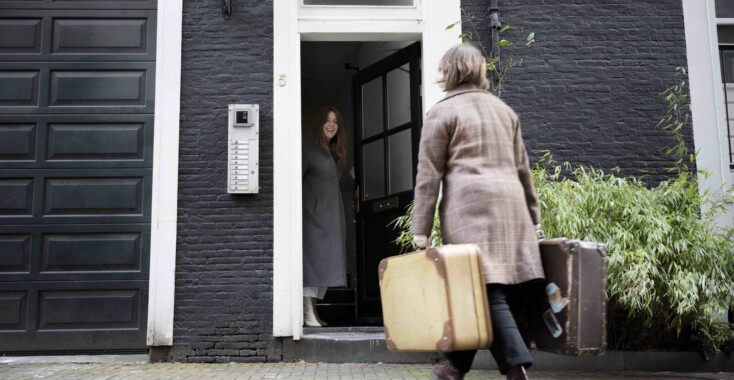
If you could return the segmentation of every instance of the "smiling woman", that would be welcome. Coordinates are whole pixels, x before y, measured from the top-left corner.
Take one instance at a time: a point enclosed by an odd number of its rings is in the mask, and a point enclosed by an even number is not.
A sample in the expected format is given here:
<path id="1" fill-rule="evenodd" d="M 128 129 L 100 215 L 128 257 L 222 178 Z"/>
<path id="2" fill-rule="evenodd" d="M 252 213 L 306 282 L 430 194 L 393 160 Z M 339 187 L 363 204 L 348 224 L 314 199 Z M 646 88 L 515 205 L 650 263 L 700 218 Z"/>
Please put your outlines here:
<path id="1" fill-rule="evenodd" d="M 303 143 L 302 154 L 303 207 L 303 270 L 304 324 L 310 327 L 319 327 L 327 324 L 317 316 L 315 304 L 315 299 L 323 299 L 328 287 L 346 286 L 346 229 L 342 191 L 350 191 L 354 186 L 353 178 L 343 173 L 346 166 L 346 136 L 341 115 L 335 107 L 324 107 L 317 113 L 311 128 L 311 137 Z"/>

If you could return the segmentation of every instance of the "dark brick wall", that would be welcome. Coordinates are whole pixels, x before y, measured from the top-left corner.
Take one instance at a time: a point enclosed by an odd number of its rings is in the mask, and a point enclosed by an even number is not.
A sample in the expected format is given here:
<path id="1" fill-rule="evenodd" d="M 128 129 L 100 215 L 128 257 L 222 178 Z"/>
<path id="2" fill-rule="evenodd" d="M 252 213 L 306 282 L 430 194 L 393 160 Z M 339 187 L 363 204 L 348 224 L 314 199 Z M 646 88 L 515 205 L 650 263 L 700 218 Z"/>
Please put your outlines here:
<path id="1" fill-rule="evenodd" d="M 523 65 L 509 70 L 506 90 L 502 97 L 520 116 L 528 149 L 535 160 L 541 155 L 536 150 L 550 150 L 556 160 L 605 168 L 619 167 L 623 175 L 639 175 L 642 168 L 656 174 L 652 179 L 660 179 L 663 170 L 673 164 L 661 149 L 672 144 L 672 139 L 656 125 L 668 106 L 658 94 L 683 78 L 676 77 L 676 67 L 687 65 L 681 0 L 640 0 L 636 1 L 614 0 L 499 0 L 500 18 L 515 29 L 535 32 L 536 44 L 528 49 L 517 49 Z M 474 23 L 485 45 L 489 46 L 489 0 L 462 0 L 464 8 L 474 19 Z M 690 128 L 685 131 L 692 151 L 692 132 Z M 464 33 L 472 30 L 464 16 Z M 515 41 L 519 33 L 509 33 L 508 40 Z"/>
<path id="2" fill-rule="evenodd" d="M 219 1 L 185 0 L 183 12 L 183 29 L 178 228 L 174 339 L 174 358 L 178 361 L 209 362 L 247 361 L 260 362 L 281 360 L 281 342 L 272 337 L 272 260 L 273 238 L 272 228 L 273 198 L 272 154 L 273 150 L 272 115 L 273 28 L 272 1 L 244 0 L 234 1 L 234 13 L 228 21 L 222 18 Z M 227 129 L 227 106 L 231 103 L 254 103 L 260 105 L 260 193 L 256 195 L 227 195 L 226 189 Z"/>

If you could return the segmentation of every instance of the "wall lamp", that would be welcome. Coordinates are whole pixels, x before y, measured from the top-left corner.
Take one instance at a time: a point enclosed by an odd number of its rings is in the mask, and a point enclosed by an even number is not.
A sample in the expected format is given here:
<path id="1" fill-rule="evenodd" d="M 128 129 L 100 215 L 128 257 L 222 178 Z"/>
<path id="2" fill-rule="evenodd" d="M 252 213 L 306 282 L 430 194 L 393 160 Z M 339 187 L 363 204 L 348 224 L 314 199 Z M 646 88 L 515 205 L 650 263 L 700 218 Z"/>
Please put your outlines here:
<path id="1" fill-rule="evenodd" d="M 222 13 L 225 19 L 229 19 L 232 12 L 232 3 L 231 5 L 232 0 L 221 0 L 222 2 Z"/>

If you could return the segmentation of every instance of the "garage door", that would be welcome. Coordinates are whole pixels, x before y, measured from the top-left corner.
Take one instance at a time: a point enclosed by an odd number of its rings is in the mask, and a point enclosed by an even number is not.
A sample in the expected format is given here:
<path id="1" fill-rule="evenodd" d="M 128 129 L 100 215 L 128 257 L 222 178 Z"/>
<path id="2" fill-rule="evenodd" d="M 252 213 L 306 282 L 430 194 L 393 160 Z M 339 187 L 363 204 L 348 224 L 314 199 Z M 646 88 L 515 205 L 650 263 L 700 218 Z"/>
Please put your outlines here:
<path id="1" fill-rule="evenodd" d="M 0 1 L 0 353 L 67 351 L 78 352 L 144 349 L 147 315 L 155 60 L 156 0 L 102 1 L 27 0 L 23 1 Z"/>

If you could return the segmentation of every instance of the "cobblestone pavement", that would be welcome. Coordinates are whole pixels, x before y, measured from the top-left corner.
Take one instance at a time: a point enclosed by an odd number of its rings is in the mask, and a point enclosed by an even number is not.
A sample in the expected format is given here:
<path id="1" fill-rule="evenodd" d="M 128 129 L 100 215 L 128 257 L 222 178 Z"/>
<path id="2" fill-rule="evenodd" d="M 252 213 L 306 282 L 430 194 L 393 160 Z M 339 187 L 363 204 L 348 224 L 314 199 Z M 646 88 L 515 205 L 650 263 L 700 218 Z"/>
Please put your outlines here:
<path id="1" fill-rule="evenodd" d="M 243 364 L 193 364 L 171 363 L 158 364 L 138 363 L 60 363 L 56 364 L 42 363 L 0 364 L 0 379 L 106 380 L 159 379 L 220 379 L 224 380 L 239 379 L 384 379 L 430 379 L 430 365 L 358 364 L 293 363 Z M 734 373 L 609 372 L 579 371 L 530 371 L 529 375 L 534 379 L 676 379 L 734 379 Z M 505 379 L 496 371 L 473 371 L 465 378 L 470 379 Z"/>

